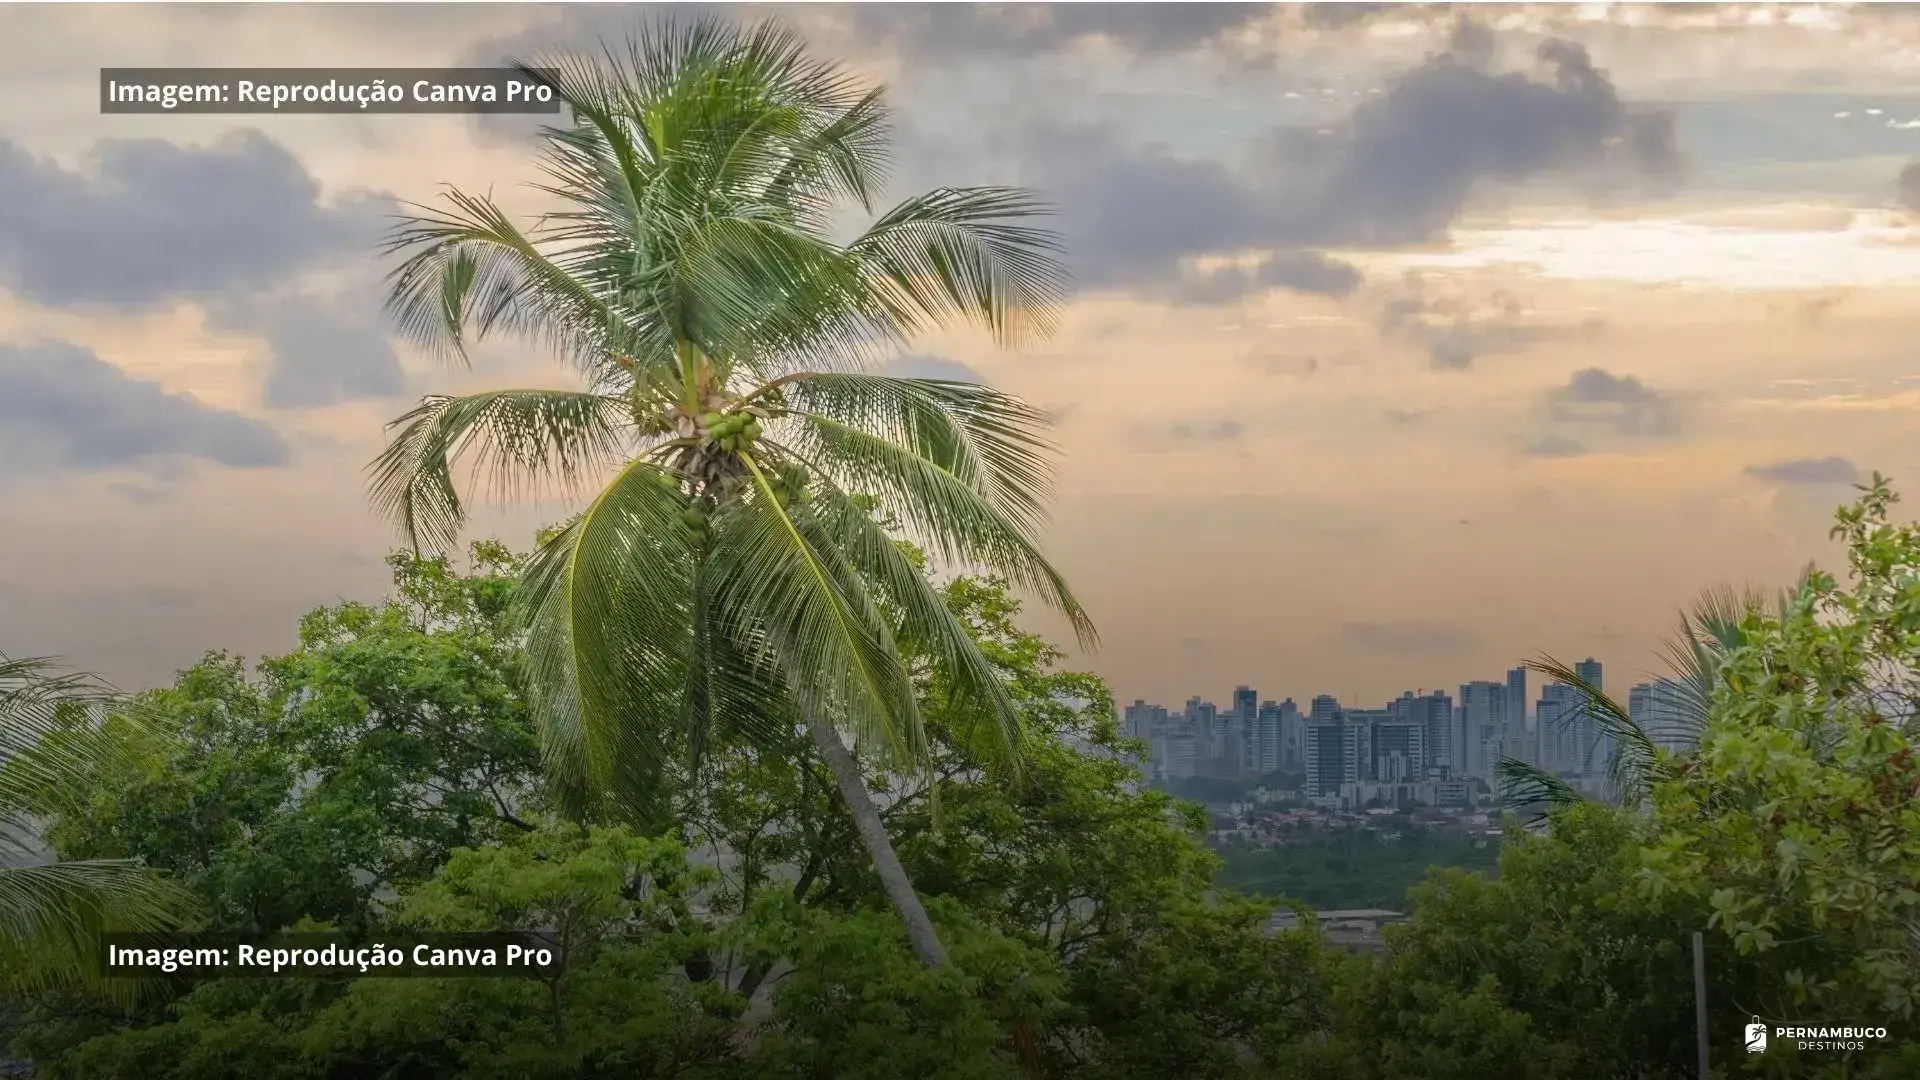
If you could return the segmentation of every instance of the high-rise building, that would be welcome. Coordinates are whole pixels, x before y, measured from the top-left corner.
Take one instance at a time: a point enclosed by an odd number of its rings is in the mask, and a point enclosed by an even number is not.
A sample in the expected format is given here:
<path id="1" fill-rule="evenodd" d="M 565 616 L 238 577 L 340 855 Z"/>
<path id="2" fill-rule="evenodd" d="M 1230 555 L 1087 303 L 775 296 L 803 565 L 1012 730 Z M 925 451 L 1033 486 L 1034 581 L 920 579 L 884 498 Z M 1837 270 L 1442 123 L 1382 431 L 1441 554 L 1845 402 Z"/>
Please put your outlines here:
<path id="1" fill-rule="evenodd" d="M 1422 728 L 1423 763 L 1422 774 L 1416 779 L 1425 779 L 1427 771 L 1448 766 L 1447 757 L 1451 743 L 1450 730 L 1453 719 L 1453 703 L 1451 697 L 1439 690 L 1431 693 L 1407 691 L 1388 705 L 1393 722 L 1416 724 Z"/>
<path id="2" fill-rule="evenodd" d="M 1258 714 L 1258 691 L 1243 685 L 1236 688 L 1233 697 L 1234 722 L 1232 731 L 1236 752 L 1231 763 L 1232 775 L 1245 776 L 1255 772 L 1257 755 L 1254 743 L 1254 729 Z"/>
<path id="3" fill-rule="evenodd" d="M 1343 785 L 1357 779 L 1357 768 L 1353 767 L 1348 756 L 1351 746 L 1345 728 L 1336 711 L 1330 718 L 1309 720 L 1305 727 L 1306 793 L 1309 797 L 1338 797 Z"/>
<path id="4" fill-rule="evenodd" d="M 1215 745 L 1216 705 L 1202 699 L 1196 695 L 1189 698 L 1184 709 L 1184 718 L 1195 739 L 1194 751 L 1198 763 L 1196 769 L 1217 756 L 1217 749 Z"/>
<path id="5" fill-rule="evenodd" d="M 1669 678 L 1662 678 L 1634 686 L 1629 691 L 1628 709 L 1630 718 L 1658 745 L 1676 753 L 1689 747 L 1697 736 L 1685 722 L 1693 694 L 1686 685 Z"/>
<path id="6" fill-rule="evenodd" d="M 1426 769 L 1426 729 L 1424 724 L 1395 718 L 1374 723 L 1370 743 L 1370 759 L 1366 779 L 1382 783 L 1402 783 L 1423 779 Z"/>
<path id="7" fill-rule="evenodd" d="M 1349 783 L 1370 779 L 1375 754 L 1374 747 L 1378 727 L 1392 719 L 1390 708 L 1347 708 L 1342 711 L 1344 753 Z"/>
<path id="8" fill-rule="evenodd" d="M 1125 707 L 1123 714 L 1122 732 L 1127 738 L 1146 739 L 1152 734 L 1151 723 L 1155 707 L 1141 699 L 1137 699 L 1134 703 Z"/>
<path id="9" fill-rule="evenodd" d="M 1197 775 L 1198 755 L 1198 739 L 1195 732 L 1188 726 L 1183 724 L 1169 734 L 1165 741 L 1165 764 L 1161 774 L 1167 778 L 1189 778 Z"/>
<path id="10" fill-rule="evenodd" d="M 1259 704 L 1250 741 L 1249 772 L 1258 776 L 1263 776 L 1283 769 L 1283 742 L 1286 719 L 1282 704 L 1272 701 Z M 1290 698 L 1285 707 L 1291 708 Z"/>
<path id="11" fill-rule="evenodd" d="M 1546 685 L 1536 706 L 1536 732 L 1539 745 L 1539 765 L 1549 771 L 1559 773 L 1580 772 L 1583 766 L 1581 740 L 1584 717 L 1584 697 L 1573 686 L 1555 681 Z"/>
<path id="12" fill-rule="evenodd" d="M 1454 760 L 1459 775 L 1477 778 L 1491 777 L 1502 750 L 1501 738 L 1507 717 L 1506 684 L 1487 681 L 1477 681 L 1461 685 Z"/>
<path id="13" fill-rule="evenodd" d="M 1506 711 L 1503 739 L 1504 753 L 1528 762 L 1536 761 L 1537 753 L 1527 725 L 1527 668 L 1515 667 L 1507 672 L 1505 696 Z"/>
<path id="14" fill-rule="evenodd" d="M 1305 770 L 1305 721 L 1292 698 L 1287 698 L 1279 704 L 1280 738 L 1280 768 L 1288 772 Z"/>
<path id="15" fill-rule="evenodd" d="M 1604 729 L 1595 723 L 1593 710 L 1583 708 L 1581 717 L 1575 724 L 1579 737 L 1579 751 L 1581 755 L 1581 772 L 1588 774 L 1604 773 L 1614 752 L 1613 742 Z M 1596 690 L 1604 690 L 1603 665 L 1597 660 L 1590 657 L 1574 665 L 1575 674 L 1588 683 Z"/>

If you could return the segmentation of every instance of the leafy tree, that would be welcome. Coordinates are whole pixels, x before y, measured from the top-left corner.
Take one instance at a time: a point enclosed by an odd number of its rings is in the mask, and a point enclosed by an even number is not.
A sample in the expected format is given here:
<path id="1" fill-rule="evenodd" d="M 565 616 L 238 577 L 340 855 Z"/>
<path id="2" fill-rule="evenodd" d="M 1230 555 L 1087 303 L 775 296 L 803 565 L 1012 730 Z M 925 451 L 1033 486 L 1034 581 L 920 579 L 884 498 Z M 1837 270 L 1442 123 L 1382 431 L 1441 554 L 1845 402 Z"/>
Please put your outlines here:
<path id="1" fill-rule="evenodd" d="M 673 843 L 636 837 L 622 829 L 523 833 L 496 847 L 463 850 L 400 903 L 404 921 L 420 929 L 443 931 L 559 928 L 568 950 L 564 972 L 556 978 L 367 978 L 346 983 L 298 978 L 229 978 L 205 982 L 176 1004 L 164 1022 L 95 1038 L 48 1060 L 46 1074 L 58 1080 L 227 1080 L 351 1080 L 421 1076 L 493 1080 L 722 1076 L 738 1001 L 712 987 L 674 980 L 670 974 L 700 926 L 686 921 L 686 893 L 702 879 Z"/>
<path id="2" fill-rule="evenodd" d="M 1650 889 L 1694 898 L 1711 906 L 1711 926 L 1742 955 L 1767 955 L 1784 973 L 1778 982 L 1756 989 L 1740 1003 L 1772 1023 L 1845 1017 L 1852 1023 L 1910 1023 L 1920 1000 L 1920 766 L 1914 759 L 1920 695 L 1920 525 L 1889 520 L 1896 496 L 1877 474 L 1858 502 L 1840 511 L 1834 533 L 1847 544 L 1850 586 L 1817 572 L 1791 606 L 1779 616 L 1748 616 L 1744 644 L 1728 655 L 1697 756 L 1654 787 L 1653 811 L 1661 831 L 1649 854 Z"/>
<path id="3" fill-rule="evenodd" d="M 1461 870 L 1436 871 L 1415 890 L 1413 918 L 1386 929 L 1388 951 L 1379 960 L 1357 963 L 1339 983 L 1336 1036 L 1327 1050 L 1354 1078 L 1511 1076 L 1542 1080 L 1579 1077 L 1689 1080 L 1696 1075 L 1691 936 L 1706 920 L 1706 905 L 1680 896 L 1643 897 L 1638 886 L 1642 855 L 1654 829 L 1643 816 L 1588 802 L 1556 813 L 1549 833 L 1513 832 L 1502 846 L 1498 878 Z M 1709 968 L 1710 1028 L 1718 1061 L 1744 1051 L 1736 1039 L 1747 1018 L 1738 1005 L 1744 991 L 1765 979 L 1763 966 L 1716 947 Z"/>
<path id="4" fill-rule="evenodd" d="M 481 545 L 471 574 L 456 574 L 444 559 L 395 557 L 396 599 L 379 606 L 345 602 L 304 616 L 297 650 L 262 663 L 256 680 L 238 657 L 216 653 L 181 674 L 173 686 L 144 695 L 135 709 L 148 736 L 90 782 L 90 797 L 62 808 L 47 832 L 55 849 L 72 858 L 143 858 L 195 891 L 207 929 L 273 931 L 308 917 L 348 926 L 369 924 L 380 897 L 431 874 L 454 848 L 481 844 L 531 826 L 519 816 L 537 803 L 538 756 L 519 692 L 515 645 L 501 624 L 512 570 L 498 546 Z"/>
<path id="5" fill-rule="evenodd" d="M 896 856 L 841 732 L 897 764 L 918 762 L 928 739 L 898 647 L 903 634 L 929 643 L 956 690 L 988 703 L 1003 758 L 1012 759 L 1020 736 L 1013 707 L 972 641 L 870 512 L 877 507 L 902 523 L 944 561 L 995 568 L 1068 614 L 1085 639 L 1092 626 L 1037 544 L 1050 475 L 1044 413 L 985 385 L 856 373 L 860 362 L 939 323 L 970 319 L 1009 343 L 1046 329 L 1064 285 L 1053 235 L 1027 223 L 1043 209 L 1025 193 L 1005 188 L 942 188 L 897 204 L 844 244 L 833 239 L 839 206 L 868 212 L 889 160 L 885 99 L 835 65 L 808 59 L 795 39 L 768 25 L 744 31 L 702 22 L 644 34 L 605 66 L 562 57 L 526 71 L 551 83 L 572 121 L 546 134 L 547 193 L 561 208 L 524 230 L 486 197 L 456 192 L 397 231 L 390 303 L 405 333 L 458 357 L 469 343 L 505 331 L 551 346 L 584 375 L 586 391 L 512 390 L 427 399 L 406 416 L 373 470 L 373 495 L 416 545 L 449 546 L 465 516 L 452 471 L 463 455 L 510 486 L 556 481 L 569 489 L 613 472 L 582 514 L 545 542 L 528 571 L 530 701 L 547 763 L 568 811 L 660 824 L 668 789 L 711 740 L 742 732 L 784 749 L 786 731 L 804 729 L 852 813 L 856 831 L 925 964 L 944 962 L 940 942 Z M 883 604 L 906 620 L 890 627 Z"/>
<path id="6" fill-rule="evenodd" d="M 832 940 L 844 951 L 752 949 L 717 966 L 740 973 L 742 994 L 769 980 L 775 988 L 764 1042 L 799 1056 L 776 1075 L 803 1075 L 821 1061 L 869 1060 L 876 1076 L 924 1060 L 952 1069 L 1023 1069 L 1029 1075 L 1242 1077 L 1260 1075 L 1261 1064 L 1318 1022 L 1321 953 L 1311 935 L 1267 935 L 1272 903 L 1217 896 L 1212 885 L 1219 862 L 1197 839 L 1205 824 L 1199 808 L 1143 787 L 1135 765 L 1139 746 L 1119 736 L 1110 691 L 1096 676 L 1060 669 L 1060 651 L 1017 625 L 1021 606 L 1002 581 L 961 577 L 942 587 L 942 599 L 979 643 L 1019 710 L 1026 741 L 1020 783 L 1004 783 L 995 772 L 991 720 L 979 700 L 959 696 L 925 647 L 902 650 L 926 716 L 932 776 L 867 762 L 864 784 L 879 795 L 882 818 L 916 884 L 933 896 L 943 935 L 970 941 L 961 970 L 974 979 L 980 1004 L 961 1005 L 948 981 L 893 978 L 905 942 L 876 939 L 871 913 L 885 898 L 825 778 L 770 766 L 753 745 L 717 745 L 708 814 L 698 819 L 700 840 L 741 856 L 721 870 L 730 904 L 744 898 L 805 928 L 775 941 Z M 836 988 L 853 980 L 860 964 L 872 973 L 866 999 L 850 1007 Z M 954 1018 L 952 1029 L 886 1020 L 905 1011 Z M 866 1026 L 830 1020 L 848 1007 L 864 1010 Z M 830 972 L 805 970 L 831 960 Z"/>
<path id="7" fill-rule="evenodd" d="M 190 899 L 176 885 L 155 876 L 139 857 L 49 859 L 41 827 L 48 817 L 68 811 L 85 798 L 99 772 L 120 760 L 125 750 L 119 731 L 96 723 L 98 712 L 112 704 L 115 695 L 91 676 L 60 671 L 45 658 L 11 658 L 0 654 L 0 967 L 9 978 L 33 986 L 93 981 L 101 930 L 151 930 L 169 925 L 190 909 Z"/>

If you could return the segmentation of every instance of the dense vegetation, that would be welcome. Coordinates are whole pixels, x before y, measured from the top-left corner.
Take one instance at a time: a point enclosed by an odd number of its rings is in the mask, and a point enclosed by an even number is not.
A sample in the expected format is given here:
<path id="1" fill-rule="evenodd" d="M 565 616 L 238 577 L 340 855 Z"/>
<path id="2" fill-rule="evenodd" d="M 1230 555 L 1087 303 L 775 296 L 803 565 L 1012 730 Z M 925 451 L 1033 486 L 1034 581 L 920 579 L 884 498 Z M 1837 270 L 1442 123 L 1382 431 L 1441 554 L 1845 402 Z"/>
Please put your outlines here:
<path id="1" fill-rule="evenodd" d="M 397 554 L 391 600 L 321 608 L 303 619 L 299 648 L 254 666 L 216 654 L 140 700 L 129 754 L 46 832 L 63 858 L 140 857 L 196 897 L 200 925 L 227 927 L 573 928 L 566 974 L 551 986 L 524 980 L 216 980 L 135 1001 L 107 1001 L 84 985 L 12 984 L 14 1045 L 52 1078 L 775 1076 L 779 1077 L 1691 1077 L 1693 1057 L 1690 933 L 1707 930 L 1713 1058 L 1725 1074 L 1920 1076 L 1914 1049 L 1898 1054 L 1919 985 L 1911 907 L 1920 848 L 1910 736 L 1886 673 L 1915 660 L 1920 530 L 1886 521 L 1889 495 L 1879 488 L 1846 514 L 1856 579 L 1849 588 L 1817 575 L 1784 617 L 1752 616 L 1749 647 L 1732 655 L 1699 751 L 1669 765 L 1646 812 L 1577 804 L 1503 842 L 1497 876 L 1447 868 L 1412 890 L 1413 915 L 1378 958 L 1322 950 L 1313 931 L 1263 934 L 1270 905 L 1211 888 L 1220 863 L 1200 843 L 1200 809 L 1135 784 L 1101 680 L 1059 668 L 1055 650 L 1017 625 L 1018 605 L 998 582 L 959 577 L 939 592 L 993 663 L 1031 735 L 1029 765 L 1015 783 L 983 768 L 982 734 L 949 705 L 935 665 L 909 649 L 939 782 L 867 766 L 892 838 L 952 953 L 947 968 L 918 963 L 822 766 L 797 743 L 784 758 L 755 743 L 721 743 L 663 834 L 565 824 L 545 802 L 507 614 L 520 560 L 499 545 L 479 544 L 468 572 L 439 559 Z M 1864 1053 L 1743 1055 L 1739 1031 L 1753 1014 L 1778 1022 L 1885 1024 L 1897 1038 Z"/>
<path id="2" fill-rule="evenodd" d="M 1219 850 L 1223 865 L 1217 881 L 1227 888 L 1246 893 L 1291 898 L 1315 909 L 1376 908 L 1405 911 L 1411 889 L 1422 881 L 1430 868 L 1459 868 L 1489 874 L 1497 873 L 1500 839 L 1469 835 L 1459 830 L 1406 824 L 1386 827 L 1394 836 L 1372 832 L 1300 830 L 1271 848 L 1229 843 Z"/>

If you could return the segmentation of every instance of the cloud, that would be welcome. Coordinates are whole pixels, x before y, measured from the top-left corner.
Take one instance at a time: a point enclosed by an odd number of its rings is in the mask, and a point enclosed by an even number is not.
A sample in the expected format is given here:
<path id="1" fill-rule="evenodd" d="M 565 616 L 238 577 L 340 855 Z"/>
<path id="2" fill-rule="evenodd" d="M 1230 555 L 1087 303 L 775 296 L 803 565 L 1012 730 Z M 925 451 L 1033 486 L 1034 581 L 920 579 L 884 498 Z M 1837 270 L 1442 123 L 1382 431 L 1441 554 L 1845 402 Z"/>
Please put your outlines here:
<path id="1" fill-rule="evenodd" d="M 1231 266 L 1205 273 L 1185 273 L 1171 288 L 1172 298 L 1182 302 L 1204 304 L 1229 302 L 1251 293 L 1278 288 L 1311 294 L 1344 297 L 1353 292 L 1363 281 L 1361 273 L 1351 265 L 1310 250 L 1269 254 L 1252 267 Z"/>
<path id="2" fill-rule="evenodd" d="M 1587 452 L 1586 446 L 1577 440 L 1555 433 L 1548 433 L 1522 447 L 1522 452 L 1528 456 L 1548 458 L 1557 458 L 1581 456 Z"/>
<path id="3" fill-rule="evenodd" d="M 985 384 L 986 380 L 978 371 L 964 363 L 944 357 L 928 355 L 909 355 L 893 359 L 880 366 L 879 374 L 902 378 L 922 378 Z"/>
<path id="4" fill-rule="evenodd" d="M 1234 419 L 1186 418 L 1136 429 L 1139 435 L 1156 449 L 1189 449 L 1235 443 L 1245 435 L 1246 428 L 1243 422 Z"/>
<path id="5" fill-rule="evenodd" d="M 1468 370 L 1483 356 L 1514 352 L 1538 342 L 1596 336 L 1605 325 L 1592 318 L 1576 324 L 1552 323 L 1530 318 L 1525 304 L 1517 296 L 1500 290 L 1482 298 L 1459 292 L 1438 293 L 1429 278 L 1412 274 L 1401 282 L 1378 289 L 1375 323 L 1383 334 L 1410 342 L 1425 352 L 1435 370 Z"/>
<path id="6" fill-rule="evenodd" d="M 1920 213 L 1920 162 L 1912 162 L 1903 168 L 1897 178 L 1898 197 L 1901 205 L 1910 211 Z"/>
<path id="7" fill-rule="evenodd" d="M 1675 434 L 1680 426 L 1680 409 L 1674 400 L 1644 384 L 1637 377 L 1616 375 L 1599 368 L 1587 368 L 1575 373 L 1566 385 L 1550 391 L 1547 396 L 1548 409 L 1556 421 L 1607 426 L 1621 434 L 1661 436 Z"/>
<path id="8" fill-rule="evenodd" d="M 1255 349 L 1241 357 L 1249 366 L 1266 375 L 1292 375 L 1304 378 L 1314 375 L 1322 366 L 1322 361 L 1317 356 L 1267 352 Z"/>
<path id="9" fill-rule="evenodd" d="M 189 394 L 170 393 L 156 383 L 132 377 L 80 346 L 58 342 L 38 345 L 0 345 L 0 445 L 8 447 L 0 459 L 80 469 L 157 468 L 163 472 L 183 459 L 196 459 L 232 467 L 274 467 L 289 463 L 290 447 L 274 428 L 259 420 L 202 403 Z"/>
<path id="10" fill-rule="evenodd" d="M 672 15 L 681 25 L 700 17 L 718 17 L 743 25 L 771 18 L 806 33 L 822 51 L 877 53 L 922 64 L 980 59 L 1019 60 L 1061 51 L 1091 41 L 1103 41 L 1138 56 L 1159 56 L 1196 50 L 1270 16 L 1276 5 L 1259 3 L 1029 4 L 958 4 L 818 5 L 681 3 L 673 5 Z M 636 19 L 631 8 L 582 5 L 567 8 L 532 30 L 483 43 L 472 52 L 474 62 L 489 65 L 557 48 L 596 46 L 601 39 L 617 45 L 648 20 Z"/>
<path id="11" fill-rule="evenodd" d="M 1858 483 L 1862 476 L 1861 470 L 1845 457 L 1833 455 L 1815 459 L 1791 459 L 1747 467 L 1744 471 L 1746 475 L 1764 480 L 1792 484 L 1823 485 Z"/>
<path id="12" fill-rule="evenodd" d="M 1400 654 L 1415 654 L 1454 653 L 1479 645 L 1482 636 L 1471 628 L 1452 623 L 1417 621 L 1386 621 L 1382 622 L 1347 622 L 1340 627 L 1338 635 L 1345 643 L 1373 651 Z"/>
<path id="13" fill-rule="evenodd" d="M 1443 234 L 1487 183 L 1513 184 L 1544 176 L 1671 178 L 1680 165 L 1670 113 L 1629 107 L 1580 45 L 1551 39 L 1540 47 L 1534 72 L 1493 72 L 1447 51 L 1404 73 L 1333 126 L 1273 126 L 1243 163 L 1182 156 L 1163 146 L 1132 144 L 1120 125 L 1074 124 L 1043 118 L 994 148 L 1020 162 L 1021 180 L 1062 206 L 1060 223 L 1077 278 L 1083 286 L 1177 296 L 1198 288 L 1208 299 L 1230 299 L 1255 288 L 1285 286 L 1340 295 L 1354 282 L 1322 262 L 1271 262 L 1267 276 L 1244 271 L 1196 281 L 1182 266 L 1193 257 L 1213 254 L 1331 248 L 1393 247 L 1430 241 Z M 1485 42 L 1456 33 L 1456 45 L 1481 53 Z"/>
<path id="14" fill-rule="evenodd" d="M 1146 3 L 1140 4 L 963 4 L 849 5 L 830 8 L 829 22 L 850 35 L 856 44 L 926 61 L 974 57 L 1023 58 L 1053 52 L 1091 40 L 1103 40 L 1136 55 L 1151 56 L 1189 51 L 1217 41 L 1231 32 L 1270 16 L 1274 4 L 1199 3 L 1179 4 Z"/>
<path id="15" fill-rule="evenodd" d="M 161 139 L 106 139 L 93 144 L 78 171 L 33 156 L 15 143 L 0 138 L 0 281 L 27 299 L 56 308 L 91 303 L 142 307 L 168 298 L 258 288 L 338 253 L 369 253 L 391 203 L 384 196 L 362 195 L 323 204 L 319 183 L 287 149 L 252 129 L 234 132 L 207 146 L 185 146 Z"/>
<path id="16" fill-rule="evenodd" d="M 384 326 L 378 320 L 379 304 L 371 298 L 321 300 L 304 296 L 252 297 L 210 305 L 209 312 L 214 325 L 230 331 L 260 335 L 272 353 L 265 386 L 265 404 L 273 408 L 316 408 L 356 399 L 393 397 L 405 388 L 404 372 Z"/>

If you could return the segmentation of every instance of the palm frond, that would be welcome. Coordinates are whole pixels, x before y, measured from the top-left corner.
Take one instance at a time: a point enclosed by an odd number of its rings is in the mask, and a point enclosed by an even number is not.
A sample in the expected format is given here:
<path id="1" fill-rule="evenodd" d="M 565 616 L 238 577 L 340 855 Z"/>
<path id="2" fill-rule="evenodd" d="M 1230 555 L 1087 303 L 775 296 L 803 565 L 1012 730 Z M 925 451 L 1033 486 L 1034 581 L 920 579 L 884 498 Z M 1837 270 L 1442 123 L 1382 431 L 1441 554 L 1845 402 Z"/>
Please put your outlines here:
<path id="1" fill-rule="evenodd" d="M 453 474 L 456 461 L 468 455 L 495 494 L 509 497 L 551 486 L 571 491 L 625 459 L 633 432 L 622 399 L 599 394 L 554 390 L 523 389 L 486 392 L 463 397 L 432 395 L 388 426 L 399 432 L 369 468 L 371 492 L 376 510 L 393 520 L 416 551 L 424 546 L 443 551 L 453 549 L 466 513 Z"/>
<path id="2" fill-rule="evenodd" d="M 101 931 L 175 929 L 193 908 L 191 895 L 134 860 L 47 862 L 34 828 L 42 820 L 82 805 L 105 774 L 124 759 L 126 737 L 136 732 L 137 720 L 128 716 L 119 727 L 104 724 L 105 711 L 122 701 L 116 691 L 92 675 L 62 670 L 49 658 L 0 657 L 0 954 L 7 955 L 9 974 L 29 985 L 95 981 L 102 973 L 97 960 Z"/>
<path id="3" fill-rule="evenodd" d="M 179 929 L 195 908 L 192 895 L 135 860 L 85 860 L 0 868 L 0 952 L 7 954 L 9 975 L 30 987 L 77 984 L 98 986 L 103 976 L 102 934 L 117 931 L 159 931 Z"/>
<path id="4" fill-rule="evenodd" d="M 993 744 L 1000 752 L 998 763 L 1016 775 L 1020 768 L 1018 751 L 1024 739 L 1019 713 L 1007 687 L 962 621 L 954 614 L 920 568 L 907 558 L 895 540 L 847 493 L 825 482 L 819 485 L 808 517 L 825 535 L 826 545 L 843 554 L 861 578 L 872 583 L 902 615 L 901 635 L 922 643 L 941 665 L 953 687 L 957 702 L 977 706 L 991 725 Z"/>
<path id="5" fill-rule="evenodd" d="M 1574 689 L 1580 700 L 1579 709 L 1558 719 L 1563 725 L 1580 718 L 1588 721 L 1599 734 L 1592 744 L 1582 749 L 1590 764 L 1593 753 L 1603 747 L 1611 750 L 1606 763 L 1609 783 L 1617 797 L 1626 805 L 1640 805 L 1648 792 L 1659 757 L 1655 743 L 1631 717 L 1627 709 L 1573 669 L 1548 655 L 1524 665 Z"/>
<path id="6" fill-rule="evenodd" d="M 899 204 L 849 245 L 849 251 L 881 285 L 881 295 L 894 322 L 908 333 L 962 319 L 984 325 L 1002 343 L 1019 344 L 1050 332 L 1070 284 L 1059 255 L 1064 250 L 1056 232 L 1024 223 L 1050 214 L 1052 209 L 1023 190 L 999 187 L 938 188 Z"/>
<path id="7" fill-rule="evenodd" d="M 1582 802 L 1584 798 L 1565 779 L 1546 769 L 1519 759 L 1503 756 L 1497 764 L 1498 794 L 1502 804 L 1511 812 L 1532 814 L 1526 823 L 1530 826 L 1538 825 L 1555 813 Z"/>
<path id="8" fill-rule="evenodd" d="M 864 586 L 829 546 L 810 542 L 805 529 L 781 506 L 763 472 L 749 459 L 748 464 L 758 496 L 733 504 L 715 519 L 714 563 L 721 616 L 736 633 L 764 634 L 767 661 L 777 664 L 794 699 L 808 717 L 826 717 L 847 726 L 864 749 L 881 751 L 899 762 L 917 762 L 924 753 L 925 738 L 909 678 L 884 621 Z"/>
<path id="9" fill-rule="evenodd" d="M 690 626 L 688 606 L 695 540 L 682 516 L 688 504 L 667 473 L 647 461 L 631 463 L 576 520 L 546 542 L 529 562 L 521 612 L 527 627 L 528 699 L 557 801 L 576 818 L 604 812 L 642 821 L 657 807 L 663 774 L 680 753 L 681 738 L 674 722 L 680 718 Z"/>
<path id="10" fill-rule="evenodd" d="M 1068 617 L 1085 647 L 1097 643 L 1097 631 L 1061 575 L 1038 550 L 1038 533 L 1045 523 L 1054 448 L 1044 439 L 1045 416 L 1012 396 L 976 384 L 865 375 L 815 374 L 795 379 L 786 389 L 801 427 L 802 454 L 831 473 L 842 488 L 870 493 L 945 559 L 998 571 Z"/>
<path id="11" fill-rule="evenodd" d="M 405 257 L 387 276 L 387 309 L 405 339 L 448 358 L 465 362 L 469 345 L 506 332 L 558 352 L 589 374 L 599 374 L 609 357 L 643 355 L 662 344 L 657 327 L 630 322 L 617 304 L 547 253 L 489 198 L 450 190 L 443 195 L 444 207 L 413 206 L 389 233 L 385 252 Z"/>

